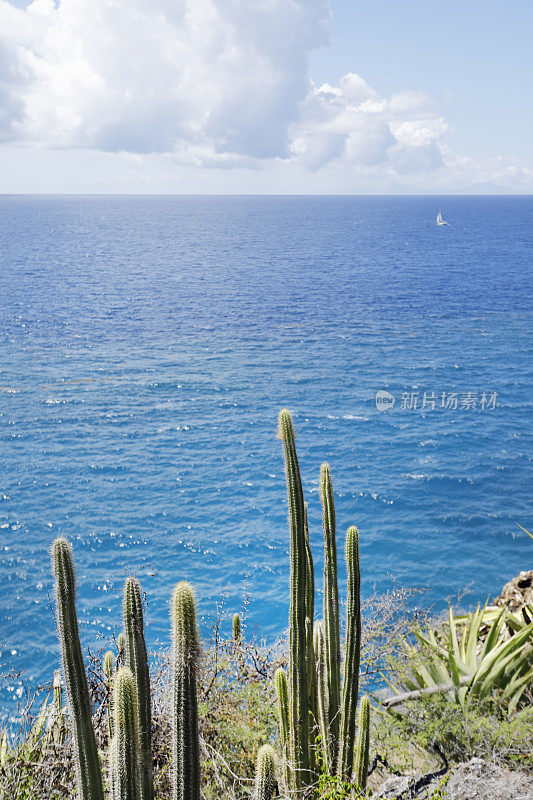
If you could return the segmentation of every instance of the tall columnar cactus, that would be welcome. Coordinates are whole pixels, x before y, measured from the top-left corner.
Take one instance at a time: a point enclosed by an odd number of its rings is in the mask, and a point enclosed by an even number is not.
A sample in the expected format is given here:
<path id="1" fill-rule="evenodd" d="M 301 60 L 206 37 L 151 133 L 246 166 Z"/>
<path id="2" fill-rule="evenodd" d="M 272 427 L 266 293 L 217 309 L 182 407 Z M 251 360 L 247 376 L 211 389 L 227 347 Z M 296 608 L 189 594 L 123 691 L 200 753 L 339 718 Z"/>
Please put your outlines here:
<path id="1" fill-rule="evenodd" d="M 196 618 L 196 599 L 192 587 L 187 582 L 181 582 L 174 589 L 171 605 L 172 710 L 172 800 L 200 800 L 200 767 L 197 698 L 197 675 L 200 650 Z"/>
<path id="2" fill-rule="evenodd" d="M 317 697 L 317 679 L 314 647 L 313 642 L 314 604 L 315 589 L 314 580 L 314 566 L 309 537 L 307 513 L 307 504 L 305 504 L 305 539 L 306 561 L 306 630 L 307 662 L 306 666 L 307 678 L 307 692 L 309 747 L 309 765 L 311 770 L 315 771 L 315 742 L 318 731 L 317 726 L 318 720 Z"/>
<path id="3" fill-rule="evenodd" d="M 112 651 L 107 651 L 104 656 L 103 663 L 103 673 L 107 694 L 107 707 L 108 729 L 109 740 L 111 743 L 114 733 L 113 704 L 113 688 L 115 669 L 115 658 Z"/>
<path id="4" fill-rule="evenodd" d="M 277 790 L 276 771 L 276 753 L 270 745 L 266 744 L 259 749 L 257 758 L 255 783 L 254 800 L 272 800 Z"/>
<path id="5" fill-rule="evenodd" d="M 125 664 L 132 672 L 135 681 L 139 718 L 138 722 L 140 751 L 139 757 L 141 788 L 141 800 L 152 800 L 153 796 L 152 762 L 151 747 L 151 708 L 150 679 L 147 653 L 144 636 L 141 588 L 137 579 L 133 577 L 128 577 L 125 583 L 123 599 L 123 616 L 125 640 Z"/>
<path id="6" fill-rule="evenodd" d="M 358 529 L 353 526 L 348 529 L 346 537 L 347 595 L 346 622 L 346 640 L 343 685 L 342 690 L 342 705 L 338 773 L 342 777 L 349 781 L 353 770 L 354 743 L 355 739 L 361 641 L 360 580 L 358 540 Z"/>
<path id="7" fill-rule="evenodd" d="M 103 800 L 103 786 L 97 746 L 91 716 L 91 708 L 86 674 L 82 656 L 75 605 L 75 578 L 71 544 L 63 538 L 57 538 L 52 545 L 52 564 L 55 583 L 57 625 L 62 655 L 62 662 L 71 716 L 78 789 L 80 800 Z"/>
<path id="8" fill-rule="evenodd" d="M 364 792 L 366 788 L 369 760 L 370 722 L 370 705 L 368 697 L 366 695 L 361 698 L 359 709 L 358 731 L 357 736 L 355 759 L 354 781 L 360 792 Z"/>
<path id="9" fill-rule="evenodd" d="M 321 465 L 320 480 L 320 493 L 322 508 L 324 543 L 324 595 L 323 599 L 324 617 L 326 684 L 326 701 L 327 705 L 332 768 L 335 768 L 339 737 L 341 684 L 341 661 L 338 590 L 337 575 L 337 559 L 334 500 L 331 472 L 328 463 Z"/>
<path id="10" fill-rule="evenodd" d="M 306 608 L 307 604 L 307 580 L 308 570 L 305 525 L 305 508 L 299 466 L 295 447 L 293 423 L 289 412 L 285 409 L 280 412 L 278 432 L 283 444 L 288 497 L 290 536 L 290 556 L 291 562 L 290 581 L 289 644 L 289 661 L 290 753 L 293 790 L 297 791 L 308 784 L 309 777 L 309 754 L 307 672 Z"/>
<path id="11" fill-rule="evenodd" d="M 279 729 L 282 748 L 283 762 L 283 771 L 286 789 L 290 791 L 291 783 L 290 759 L 289 714 L 289 709 L 288 688 L 286 674 L 283 668 L 276 669 L 275 678 L 276 691 L 278 700 Z"/>
<path id="12" fill-rule="evenodd" d="M 241 622 L 239 614 L 235 613 L 232 620 L 232 627 L 233 639 L 236 644 L 241 640 Z"/>
<path id="13" fill-rule="evenodd" d="M 140 800 L 140 780 L 138 760 L 139 739 L 137 698 L 134 676 L 129 668 L 123 667 L 117 673 L 114 680 L 113 708 L 115 733 L 112 748 L 112 782 L 113 800 Z"/>
<path id="14" fill-rule="evenodd" d="M 328 717 L 326 657 L 324 625 L 322 621 L 316 621 L 314 627 L 314 634 L 313 639 L 317 677 L 317 699 L 318 719 L 324 765 L 327 773 L 331 773 L 332 769 L 332 760 L 330 735 L 330 729 Z"/>

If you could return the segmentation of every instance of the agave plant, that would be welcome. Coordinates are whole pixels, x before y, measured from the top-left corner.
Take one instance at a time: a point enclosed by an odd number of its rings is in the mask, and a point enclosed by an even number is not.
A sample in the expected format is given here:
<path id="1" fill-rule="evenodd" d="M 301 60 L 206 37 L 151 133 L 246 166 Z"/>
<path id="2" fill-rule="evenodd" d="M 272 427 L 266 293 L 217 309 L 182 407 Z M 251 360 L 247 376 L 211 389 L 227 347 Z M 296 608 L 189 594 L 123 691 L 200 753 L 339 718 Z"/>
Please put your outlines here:
<path id="1" fill-rule="evenodd" d="M 484 700 L 497 691 L 510 712 L 514 711 L 520 704 L 526 691 L 533 682 L 533 609 L 529 606 L 524 609 L 523 619 L 503 608 L 478 606 L 474 613 L 455 617 L 449 608 L 447 631 L 429 626 L 425 632 L 420 627 L 414 631 L 416 644 L 404 640 L 404 648 L 412 664 L 412 676 L 404 681 L 406 688 L 415 694 L 436 692 L 440 690 L 453 692 L 456 700 L 461 705 L 465 705 L 473 699 Z M 422 658 L 420 648 L 424 648 L 431 658 Z M 401 690 L 391 684 L 394 691 L 399 695 Z"/>

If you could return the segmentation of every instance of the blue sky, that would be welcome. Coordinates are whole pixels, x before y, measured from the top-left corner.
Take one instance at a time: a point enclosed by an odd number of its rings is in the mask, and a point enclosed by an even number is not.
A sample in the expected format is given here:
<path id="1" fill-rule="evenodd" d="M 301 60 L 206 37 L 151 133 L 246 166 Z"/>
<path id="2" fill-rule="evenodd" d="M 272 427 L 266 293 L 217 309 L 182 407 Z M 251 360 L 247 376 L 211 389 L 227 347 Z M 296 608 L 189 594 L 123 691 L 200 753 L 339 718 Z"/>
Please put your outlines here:
<path id="1" fill-rule="evenodd" d="M 205 0 L 83 0 L 0 0 L 0 192 L 401 193 L 530 193 L 533 188 L 533 166 L 530 38 L 533 27 L 533 3 L 525 0 L 449 0 L 445 3 L 381 0 Z"/>

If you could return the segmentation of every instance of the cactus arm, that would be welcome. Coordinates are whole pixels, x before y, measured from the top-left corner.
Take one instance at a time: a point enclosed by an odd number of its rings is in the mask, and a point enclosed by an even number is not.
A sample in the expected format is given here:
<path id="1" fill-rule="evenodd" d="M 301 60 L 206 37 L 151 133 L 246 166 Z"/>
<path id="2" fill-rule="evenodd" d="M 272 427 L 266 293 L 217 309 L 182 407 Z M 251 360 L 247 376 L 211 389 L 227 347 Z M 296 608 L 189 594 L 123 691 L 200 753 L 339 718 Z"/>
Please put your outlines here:
<path id="1" fill-rule="evenodd" d="M 276 690 L 278 701 L 279 729 L 282 748 L 283 760 L 283 770 L 285 783 L 285 787 L 289 792 L 291 785 L 291 778 L 289 748 L 289 711 L 288 688 L 286 674 L 282 667 L 276 669 L 275 678 Z"/>
<path id="2" fill-rule="evenodd" d="M 254 800 L 272 800 L 277 792 L 276 771 L 276 753 L 270 745 L 266 744 L 260 748 L 257 758 L 255 783 Z"/>
<path id="3" fill-rule="evenodd" d="M 307 561 L 305 539 L 305 508 L 299 466 L 295 447 L 293 423 L 290 413 L 285 409 L 280 412 L 278 433 L 283 443 L 289 514 L 291 567 L 290 574 L 289 649 L 289 696 L 290 718 L 290 752 L 294 792 L 307 785 L 309 764 L 308 713 L 307 677 L 306 606 Z"/>
<path id="4" fill-rule="evenodd" d="M 196 618 L 196 598 L 192 588 L 187 582 L 181 582 L 174 589 L 171 606 L 172 707 L 172 800 L 200 800 L 200 767 L 197 698 L 197 675 L 200 650 Z"/>
<path id="5" fill-rule="evenodd" d="M 117 664 L 119 666 L 125 666 L 126 642 L 124 632 L 120 632 L 117 637 L 117 651 L 118 649 Z"/>
<path id="6" fill-rule="evenodd" d="M 111 743 L 114 733 L 113 704 L 113 687 L 115 668 L 115 659 L 113 654 L 111 651 L 107 651 L 104 656 L 103 663 L 103 667 L 104 683 L 106 687 L 107 695 L 107 707 L 108 729 L 109 742 Z"/>
<path id="7" fill-rule="evenodd" d="M 58 537 L 52 545 L 52 564 L 55 581 L 56 608 L 57 626 L 61 648 L 63 669 L 71 715 L 78 789 L 81 800 L 104 800 L 102 779 L 96 739 L 92 724 L 91 709 L 87 679 L 82 655 L 75 604 L 75 576 L 71 544 L 66 540 Z"/>
<path id="8" fill-rule="evenodd" d="M 309 763 L 311 771 L 315 771 L 314 757 L 315 753 L 315 742 L 318 731 L 317 726 L 318 720 L 317 697 L 317 679 L 314 647 L 313 642 L 314 604 L 315 587 L 314 582 L 314 566 L 309 537 L 307 513 L 307 504 L 305 504 L 305 541 L 306 563 L 306 634 L 307 662 L 306 666 L 307 678 L 308 731 L 309 735 Z"/>
<path id="9" fill-rule="evenodd" d="M 113 708 L 115 736 L 113 742 L 114 751 L 112 755 L 113 767 L 112 783 L 114 795 L 113 800 L 140 800 L 140 780 L 138 758 L 139 743 L 138 716 L 136 689 L 134 676 L 129 668 L 123 667 L 117 673 L 114 680 Z"/>
<path id="10" fill-rule="evenodd" d="M 232 619 L 232 627 L 233 639 L 235 643 L 240 642 L 242 634 L 241 627 L 241 622 L 239 614 L 235 613 Z"/>
<path id="11" fill-rule="evenodd" d="M 359 721 L 356 746 L 354 780 L 357 787 L 360 792 L 364 792 L 366 788 L 369 762 L 370 722 L 370 705 L 368 697 L 366 695 L 361 698 L 359 713 Z"/>
<path id="12" fill-rule="evenodd" d="M 353 526 L 348 529 L 346 541 L 347 589 L 346 647 L 342 693 L 341 722 L 339 756 L 337 772 L 344 779 L 349 780 L 353 770 L 353 762 L 358 692 L 361 639 L 360 586 L 359 554 L 358 545 L 358 529 Z"/>
<path id="13" fill-rule="evenodd" d="M 320 493 L 322 508 L 324 543 L 324 595 L 323 602 L 324 610 L 325 656 L 327 703 L 332 757 L 334 770 L 338 749 L 340 719 L 341 677 L 341 660 L 337 566 L 336 532 L 333 488 L 330 467 L 325 463 L 321 465 L 320 480 Z"/>
<path id="14" fill-rule="evenodd" d="M 323 622 L 318 620 L 314 626 L 314 647 L 317 676 L 317 696 L 318 716 L 320 735 L 322 743 L 322 753 L 326 772 L 331 775 L 332 767 L 330 729 L 328 722 L 327 685 L 326 656 L 325 647 L 325 636 Z"/>
<path id="15" fill-rule="evenodd" d="M 138 721 L 140 754 L 141 800 L 153 800 L 152 756 L 151 751 L 151 708 L 150 679 L 147 653 L 144 636 L 143 615 L 141 588 L 136 578 L 130 576 L 125 583 L 123 598 L 123 616 L 125 640 L 125 664 L 132 672 L 136 686 L 136 692 L 139 717 Z"/>

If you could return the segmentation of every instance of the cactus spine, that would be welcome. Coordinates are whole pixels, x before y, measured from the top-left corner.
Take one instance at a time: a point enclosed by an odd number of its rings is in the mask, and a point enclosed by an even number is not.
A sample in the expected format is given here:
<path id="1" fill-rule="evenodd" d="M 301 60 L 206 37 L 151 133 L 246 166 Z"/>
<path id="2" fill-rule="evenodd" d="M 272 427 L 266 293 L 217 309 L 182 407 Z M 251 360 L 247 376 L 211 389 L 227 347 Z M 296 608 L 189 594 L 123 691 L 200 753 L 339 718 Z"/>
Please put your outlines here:
<path id="1" fill-rule="evenodd" d="M 241 639 L 241 623 L 239 613 L 234 613 L 232 621 L 232 627 L 233 639 L 235 643 L 239 642 Z"/>
<path id="2" fill-rule="evenodd" d="M 370 720 L 370 705 L 368 697 L 365 694 L 360 701 L 358 726 L 355 759 L 354 781 L 360 792 L 364 792 L 366 788 L 369 760 Z"/>
<path id="3" fill-rule="evenodd" d="M 111 651 L 107 651 L 104 656 L 103 663 L 103 669 L 104 683 L 106 687 L 107 695 L 107 709 L 108 727 L 109 743 L 112 739 L 114 734 L 113 705 L 113 688 L 115 669 L 115 659 L 113 654 Z"/>
<path id="4" fill-rule="evenodd" d="M 139 756 L 141 795 L 141 800 L 152 800 L 153 794 L 151 743 L 151 710 L 150 679 L 147 653 L 144 636 L 141 588 L 137 579 L 133 577 L 128 577 L 125 583 L 123 599 L 123 616 L 125 640 L 125 663 L 132 673 L 135 681 L 138 712 L 138 730 L 140 750 Z"/>
<path id="5" fill-rule="evenodd" d="M 75 578 L 71 544 L 63 538 L 57 538 L 52 545 L 52 564 L 55 583 L 57 625 L 61 648 L 63 669 L 71 715 L 78 788 L 80 800 L 104 800 L 102 779 L 95 734 L 92 724 L 90 703 L 87 679 L 82 656 L 75 605 Z"/>
<path id="6" fill-rule="evenodd" d="M 276 753 L 270 745 L 266 744 L 260 748 L 257 758 L 254 800 L 271 800 L 275 795 L 277 787 L 276 776 Z"/>
<path id="7" fill-rule="evenodd" d="M 338 774 L 346 780 L 350 779 L 353 769 L 354 743 L 355 739 L 361 641 L 360 580 L 358 540 L 358 529 L 353 525 L 347 531 L 346 542 L 347 589 L 348 593 L 347 602 L 346 646 L 342 695 L 342 708 L 338 770 Z"/>
<path id="8" fill-rule="evenodd" d="M 289 647 L 289 696 L 290 724 L 289 728 L 292 789 L 296 792 L 308 784 L 309 758 L 307 672 L 306 614 L 307 596 L 307 566 L 305 520 L 305 508 L 299 466 L 295 447 L 293 423 L 289 412 L 285 409 L 280 412 L 278 432 L 283 444 L 288 498 L 290 537 L 290 557 L 291 561 L 290 580 Z"/>
<path id="9" fill-rule="evenodd" d="M 322 621 L 317 621 L 314 626 L 314 633 L 313 638 L 317 677 L 317 704 L 319 728 L 322 745 L 322 751 L 325 769 L 328 774 L 332 771 L 331 754 L 330 729 L 328 722 L 327 683 L 325 641 L 324 625 Z"/>
<path id="10" fill-rule="evenodd" d="M 276 690 L 278 702 L 279 727 L 283 758 L 283 770 L 286 789 L 289 790 L 291 785 L 291 777 L 289 755 L 289 705 L 287 680 L 285 671 L 281 667 L 276 670 L 275 677 Z"/>
<path id="11" fill-rule="evenodd" d="M 192 588 L 187 582 L 181 582 L 174 589 L 171 606 L 172 709 L 172 800 L 200 800 L 200 768 L 197 699 L 197 675 L 199 656 L 199 644 L 196 617 L 196 598 Z"/>
<path id="12" fill-rule="evenodd" d="M 331 751 L 331 768 L 335 768 L 339 737 L 341 676 L 340 677 L 341 660 L 337 571 L 337 559 L 334 500 L 331 472 L 328 463 L 321 465 L 320 480 L 320 493 L 322 508 L 324 543 L 324 596 L 323 600 L 324 612 L 326 703 L 329 732 L 328 740 Z"/>
<path id="13" fill-rule="evenodd" d="M 113 800 L 140 800 L 140 780 L 138 762 L 138 749 L 139 745 L 138 726 L 138 712 L 135 682 L 134 676 L 129 668 L 123 667 L 117 673 L 114 680 L 114 687 L 113 706 L 115 735 L 112 746 L 112 776 Z"/>

